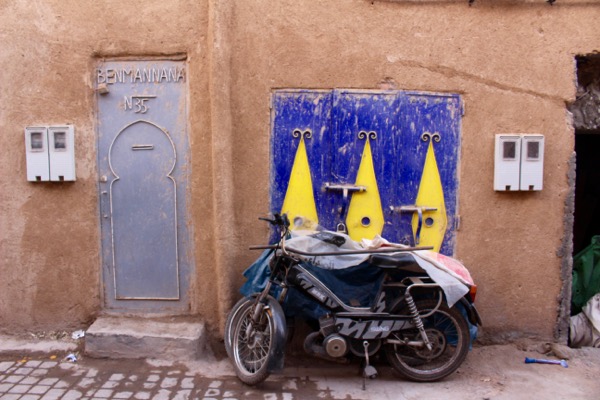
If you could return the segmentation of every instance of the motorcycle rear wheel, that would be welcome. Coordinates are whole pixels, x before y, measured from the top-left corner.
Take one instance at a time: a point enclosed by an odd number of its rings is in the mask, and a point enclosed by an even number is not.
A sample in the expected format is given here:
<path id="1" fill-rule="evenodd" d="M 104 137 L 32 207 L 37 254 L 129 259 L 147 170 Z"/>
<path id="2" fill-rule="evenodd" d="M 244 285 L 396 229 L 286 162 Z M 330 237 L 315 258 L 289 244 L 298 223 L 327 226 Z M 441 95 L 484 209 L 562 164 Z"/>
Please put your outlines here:
<path id="1" fill-rule="evenodd" d="M 271 309 L 265 306 L 260 313 L 258 322 L 254 323 L 252 320 L 252 316 L 254 309 L 254 302 L 252 298 L 247 302 L 239 302 L 240 305 L 236 313 L 234 308 L 230 314 L 232 317 L 230 331 L 231 337 L 230 347 L 228 354 L 233 362 L 234 368 L 239 379 L 244 383 L 248 385 L 256 385 L 264 381 L 270 374 L 268 366 L 271 355 L 271 348 L 274 340 L 275 324 Z"/>
<path id="2" fill-rule="evenodd" d="M 398 373 L 410 380 L 418 382 L 430 382 L 442 379 L 454 372 L 462 363 L 465 359 L 469 350 L 469 331 L 468 326 L 462 314 L 455 308 L 450 308 L 445 304 L 441 304 L 437 311 L 428 317 L 422 319 L 427 334 L 433 346 L 432 350 L 405 345 L 393 344 L 386 344 L 385 348 L 387 359 Z M 438 301 L 432 300 L 420 300 L 415 303 L 421 315 L 425 315 L 436 307 Z M 410 330 L 398 332 L 395 338 L 416 341 L 423 340 L 417 328 Z"/>

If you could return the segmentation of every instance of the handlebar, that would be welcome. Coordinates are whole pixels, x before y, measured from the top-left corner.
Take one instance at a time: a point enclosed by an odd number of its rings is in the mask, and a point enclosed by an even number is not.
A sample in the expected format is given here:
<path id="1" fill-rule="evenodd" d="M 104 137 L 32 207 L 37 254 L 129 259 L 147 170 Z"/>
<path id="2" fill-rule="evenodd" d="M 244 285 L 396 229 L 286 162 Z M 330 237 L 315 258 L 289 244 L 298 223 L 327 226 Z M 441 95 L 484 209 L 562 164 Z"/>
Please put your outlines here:
<path id="1" fill-rule="evenodd" d="M 332 252 L 307 252 L 289 247 L 284 248 L 288 252 L 306 256 L 339 256 L 346 255 L 369 254 L 381 254 L 390 253 L 407 252 L 425 250 L 432 250 L 434 246 L 424 246 L 420 247 L 387 247 L 376 249 L 352 250 L 343 250 Z M 281 248 L 277 245 L 254 245 L 249 247 L 250 250 L 256 250 L 277 249 Z"/>
<path id="2" fill-rule="evenodd" d="M 257 219 L 269 222 L 272 225 L 277 226 L 281 226 L 287 228 L 291 225 L 290 224 L 287 214 L 286 214 L 281 215 L 277 213 L 273 215 L 273 218 L 260 217 Z"/>

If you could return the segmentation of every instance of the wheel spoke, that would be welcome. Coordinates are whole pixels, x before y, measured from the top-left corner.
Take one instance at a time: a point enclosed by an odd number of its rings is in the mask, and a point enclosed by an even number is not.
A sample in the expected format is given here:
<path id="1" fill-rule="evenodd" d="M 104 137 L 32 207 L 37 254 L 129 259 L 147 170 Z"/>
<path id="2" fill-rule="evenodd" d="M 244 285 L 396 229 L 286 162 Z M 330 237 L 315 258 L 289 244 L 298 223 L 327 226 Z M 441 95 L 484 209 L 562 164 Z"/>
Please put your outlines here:
<path id="1" fill-rule="evenodd" d="M 235 359 L 239 366 L 243 368 L 247 374 L 254 374 L 263 368 L 267 360 L 271 343 L 271 332 L 270 319 L 265 313 L 261 316 L 260 321 L 249 329 L 248 328 L 253 325 L 251 316 L 253 309 L 251 306 L 241 318 L 236 328 L 234 348 Z"/>
<path id="2" fill-rule="evenodd" d="M 426 334 L 432 346 L 431 351 L 425 347 L 416 347 L 405 345 L 389 345 L 388 357 L 392 365 L 402 374 L 416 381 L 431 381 L 443 378 L 455 370 L 462 363 L 468 351 L 468 328 L 464 319 L 458 310 L 450 309 L 446 306 L 440 306 L 433 315 L 422 318 Z M 422 341 L 419 330 L 414 329 L 410 331 L 402 331 L 395 335 L 399 340 L 407 341 Z M 423 299 L 417 306 L 422 316 L 433 310 L 434 303 Z"/>

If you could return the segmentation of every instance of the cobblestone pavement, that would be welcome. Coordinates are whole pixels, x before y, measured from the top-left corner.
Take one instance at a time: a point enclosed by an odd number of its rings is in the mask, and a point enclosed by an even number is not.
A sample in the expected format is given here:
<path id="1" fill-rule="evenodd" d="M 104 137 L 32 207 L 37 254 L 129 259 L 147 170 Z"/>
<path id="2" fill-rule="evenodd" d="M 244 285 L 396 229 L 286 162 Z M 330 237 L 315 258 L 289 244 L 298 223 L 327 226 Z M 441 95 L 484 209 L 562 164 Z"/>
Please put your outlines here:
<path id="1" fill-rule="evenodd" d="M 201 375 L 182 364 L 159 363 L 154 365 L 143 360 L 116 361 L 112 360 L 86 360 L 80 363 L 61 362 L 26 358 L 13 361 L 0 361 L 0 400 L 48 400 L 61 399 L 65 400 L 86 399 L 149 399 L 166 400 L 201 399 L 205 400 L 220 399 L 224 400 L 243 399 L 288 400 L 299 398 L 331 398 L 326 391 L 318 390 L 314 383 L 307 379 L 289 379 L 284 377 L 272 379 L 264 384 L 258 389 L 247 387 L 231 376 L 209 377 Z M 302 391 L 302 397 L 297 395 Z"/>

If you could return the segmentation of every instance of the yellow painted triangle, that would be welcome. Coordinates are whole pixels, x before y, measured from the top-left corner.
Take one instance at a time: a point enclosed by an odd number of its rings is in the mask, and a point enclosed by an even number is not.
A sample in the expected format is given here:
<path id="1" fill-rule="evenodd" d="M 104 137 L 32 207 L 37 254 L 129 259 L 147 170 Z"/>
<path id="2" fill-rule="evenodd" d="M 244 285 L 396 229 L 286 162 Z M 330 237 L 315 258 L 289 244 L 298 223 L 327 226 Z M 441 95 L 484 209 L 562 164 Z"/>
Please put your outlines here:
<path id="1" fill-rule="evenodd" d="M 430 141 L 428 148 L 416 202 L 416 206 L 437 208 L 437 211 L 429 211 L 423 212 L 423 222 L 420 234 L 420 239 L 419 246 L 434 246 L 433 251 L 439 252 L 446 232 L 447 224 L 447 216 L 445 206 L 444 195 L 440 176 L 434 152 L 432 141 Z M 415 213 L 412 220 L 413 233 L 416 238 L 416 233 L 418 225 L 418 215 Z"/>
<path id="2" fill-rule="evenodd" d="M 367 138 L 356 180 L 356 186 L 365 186 L 367 189 L 363 192 L 354 192 L 351 198 L 346 220 L 346 224 L 349 235 L 353 240 L 359 241 L 363 238 L 369 239 L 373 239 L 376 235 L 380 235 L 384 226 L 384 220 L 380 197 L 377 184 L 372 155 L 369 139 Z"/>
<path id="3" fill-rule="evenodd" d="M 301 217 L 306 226 L 307 221 L 318 223 L 318 219 L 315 201 L 313 194 L 313 188 L 310 169 L 303 136 L 301 136 L 299 145 L 297 150 L 292 168 L 289 182 L 282 208 L 281 213 L 287 213 L 289 219 L 292 223 L 292 230 L 297 217 Z"/>

